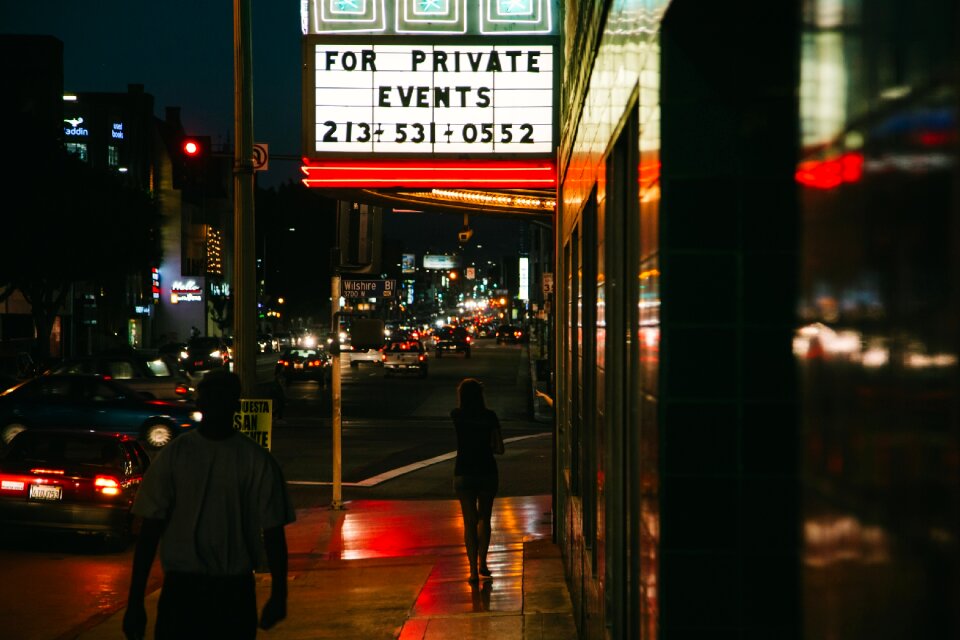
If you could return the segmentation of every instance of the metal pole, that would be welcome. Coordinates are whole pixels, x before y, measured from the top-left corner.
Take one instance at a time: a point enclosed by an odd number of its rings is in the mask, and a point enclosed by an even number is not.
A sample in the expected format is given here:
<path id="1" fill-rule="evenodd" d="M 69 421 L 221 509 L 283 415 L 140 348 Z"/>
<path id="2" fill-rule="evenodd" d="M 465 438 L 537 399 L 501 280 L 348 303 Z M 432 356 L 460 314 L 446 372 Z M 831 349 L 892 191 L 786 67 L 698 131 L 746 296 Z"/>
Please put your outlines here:
<path id="1" fill-rule="evenodd" d="M 235 372 L 240 376 L 243 396 L 251 397 L 256 381 L 256 321 L 254 195 L 253 169 L 252 48 L 250 0 L 234 0 L 234 26 L 235 136 L 236 142 L 234 156 L 234 292 L 234 326 Z"/>
<path id="2" fill-rule="evenodd" d="M 341 360 L 339 346 L 339 315 L 340 277 L 336 265 L 332 265 L 333 274 L 331 278 L 331 320 L 334 343 L 331 362 L 332 430 L 332 492 L 331 509 L 338 510 L 343 509 L 342 496 L 342 453 L 341 430 L 342 426 L 341 417 Z"/>

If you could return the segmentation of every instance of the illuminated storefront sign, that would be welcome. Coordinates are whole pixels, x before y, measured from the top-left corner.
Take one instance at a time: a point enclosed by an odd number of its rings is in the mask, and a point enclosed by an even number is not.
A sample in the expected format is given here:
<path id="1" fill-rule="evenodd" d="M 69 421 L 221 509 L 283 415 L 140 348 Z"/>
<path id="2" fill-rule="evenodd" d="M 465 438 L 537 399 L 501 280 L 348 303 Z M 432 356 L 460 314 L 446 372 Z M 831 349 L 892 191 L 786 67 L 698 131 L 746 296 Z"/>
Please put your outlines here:
<path id="1" fill-rule="evenodd" d="M 370 33 L 408 35 L 453 35 L 476 34 L 490 35 L 503 34 L 552 34 L 556 26 L 554 16 L 557 10 L 557 0 L 445 0 L 301 0 L 301 24 L 304 34 L 335 34 Z"/>
<path id="2" fill-rule="evenodd" d="M 116 122 L 118 123 L 112 123 L 111 134 L 112 139 L 124 139 L 123 123 Z"/>
<path id="3" fill-rule="evenodd" d="M 155 303 L 159 302 L 160 296 L 160 276 L 158 268 L 154 267 L 151 271 L 151 281 L 152 297 Z"/>
<path id="4" fill-rule="evenodd" d="M 403 274 L 415 273 L 416 269 L 416 258 L 415 254 L 402 254 L 402 268 L 401 270 Z"/>
<path id="5" fill-rule="evenodd" d="M 63 122 L 70 126 L 64 126 L 64 134 L 68 137 L 85 137 L 89 136 L 89 130 L 82 126 L 81 126 L 84 122 L 84 117 L 77 117 L 75 118 L 64 118 Z"/>
<path id="6" fill-rule="evenodd" d="M 528 257 L 519 257 L 519 291 L 517 296 L 520 300 L 529 301 L 529 261 Z"/>
<path id="7" fill-rule="evenodd" d="M 170 300 L 172 304 L 177 304 L 183 302 L 198 302 L 202 301 L 202 288 L 196 281 L 191 279 L 186 281 L 176 280 L 171 284 L 171 296 Z"/>
<path id="8" fill-rule="evenodd" d="M 555 189 L 557 124 L 554 115 L 559 82 L 557 15 L 559 0 L 302 0 L 301 7 L 304 36 L 304 185 L 325 188 L 469 187 Z"/>
<path id="9" fill-rule="evenodd" d="M 311 152 L 318 155 L 345 152 L 431 154 L 551 154 L 553 149 L 553 47 L 548 45 L 453 45 L 343 44 L 319 43 L 314 46 L 315 104 Z"/>

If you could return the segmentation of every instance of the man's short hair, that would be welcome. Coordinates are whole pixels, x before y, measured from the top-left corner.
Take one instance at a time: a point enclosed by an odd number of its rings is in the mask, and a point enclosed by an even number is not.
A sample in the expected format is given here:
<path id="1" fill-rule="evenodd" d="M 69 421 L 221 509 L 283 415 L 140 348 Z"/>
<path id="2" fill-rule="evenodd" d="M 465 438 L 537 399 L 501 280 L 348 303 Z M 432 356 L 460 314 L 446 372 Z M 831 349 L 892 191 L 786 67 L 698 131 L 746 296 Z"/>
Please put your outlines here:
<path id="1" fill-rule="evenodd" d="M 241 388 L 241 382 L 239 376 L 232 372 L 226 369 L 215 369 L 204 375 L 197 387 L 198 393 L 202 392 L 206 396 L 225 402 L 238 402 L 242 393 Z"/>

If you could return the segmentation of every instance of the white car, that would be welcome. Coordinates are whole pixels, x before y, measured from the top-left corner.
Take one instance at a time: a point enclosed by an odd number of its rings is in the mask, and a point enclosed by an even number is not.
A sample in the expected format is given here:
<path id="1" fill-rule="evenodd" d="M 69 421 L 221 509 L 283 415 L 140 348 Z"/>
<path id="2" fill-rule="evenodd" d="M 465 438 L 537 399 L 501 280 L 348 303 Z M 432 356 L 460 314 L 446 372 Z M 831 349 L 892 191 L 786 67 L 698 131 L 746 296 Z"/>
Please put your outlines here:
<path id="1" fill-rule="evenodd" d="M 360 362 L 367 362 L 376 365 L 382 365 L 382 349 L 375 348 L 359 349 L 355 349 L 350 345 L 343 345 L 341 355 L 349 361 L 350 366 L 354 368 L 359 367 Z"/>
<path id="2" fill-rule="evenodd" d="M 385 348 L 382 357 L 382 361 L 384 369 L 384 375 L 388 376 L 394 373 L 416 373 L 422 378 L 427 376 L 428 368 L 426 347 L 418 340 L 393 341 Z"/>

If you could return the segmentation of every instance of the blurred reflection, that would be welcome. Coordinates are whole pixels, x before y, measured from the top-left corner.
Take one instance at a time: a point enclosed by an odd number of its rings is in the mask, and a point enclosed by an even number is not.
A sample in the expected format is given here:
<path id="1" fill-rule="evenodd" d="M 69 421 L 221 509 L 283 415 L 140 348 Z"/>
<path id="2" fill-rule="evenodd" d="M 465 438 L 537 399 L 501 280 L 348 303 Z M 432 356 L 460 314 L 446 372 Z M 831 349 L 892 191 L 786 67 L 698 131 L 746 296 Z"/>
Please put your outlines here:
<path id="1" fill-rule="evenodd" d="M 488 580 L 484 580 L 479 585 L 475 584 L 470 584 L 471 594 L 471 598 L 474 612 L 483 612 L 490 611 L 490 601 L 492 589 L 492 581 Z"/>
<path id="2" fill-rule="evenodd" d="M 800 113 L 803 149 L 795 173 L 800 195 L 802 238 L 799 309 L 800 322 L 792 341 L 799 368 L 804 495 L 804 634 L 806 638 L 951 638 L 960 636 L 955 606 L 960 599 L 960 555 L 954 533 L 960 494 L 960 440 L 958 362 L 960 331 L 955 291 L 960 290 L 960 274 L 956 266 L 958 116 L 954 68 L 958 33 L 955 2 L 925 2 L 923 11 L 912 11 L 896 0 L 804 0 Z"/>

